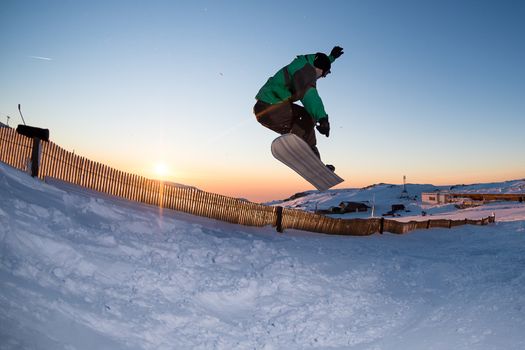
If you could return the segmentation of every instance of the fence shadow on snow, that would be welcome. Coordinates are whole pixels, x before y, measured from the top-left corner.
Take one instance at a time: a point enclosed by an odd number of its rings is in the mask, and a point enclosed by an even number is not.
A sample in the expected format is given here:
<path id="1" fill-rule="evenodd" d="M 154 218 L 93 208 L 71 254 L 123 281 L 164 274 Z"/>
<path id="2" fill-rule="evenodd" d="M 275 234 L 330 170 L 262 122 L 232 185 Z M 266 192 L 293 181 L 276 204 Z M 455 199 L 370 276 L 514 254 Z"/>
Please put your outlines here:
<path id="1" fill-rule="evenodd" d="M 231 223 L 252 226 L 275 226 L 280 233 L 287 229 L 296 229 L 327 234 L 363 236 L 386 232 L 401 234 L 420 229 L 439 228 L 450 228 L 466 224 L 477 225 L 484 225 L 494 222 L 494 217 L 489 217 L 478 220 L 434 220 L 403 222 L 381 218 L 359 219 L 338 219 L 294 209 L 259 204 L 199 190 L 195 188 L 176 185 L 123 172 L 65 150 L 52 142 L 35 141 L 31 138 L 20 135 L 12 128 L 0 128 L 0 161 L 26 172 L 36 174 L 40 179 L 53 178 L 68 182 L 86 188 L 130 200 Z M 38 159 L 35 159 L 34 147 L 39 147 Z"/>

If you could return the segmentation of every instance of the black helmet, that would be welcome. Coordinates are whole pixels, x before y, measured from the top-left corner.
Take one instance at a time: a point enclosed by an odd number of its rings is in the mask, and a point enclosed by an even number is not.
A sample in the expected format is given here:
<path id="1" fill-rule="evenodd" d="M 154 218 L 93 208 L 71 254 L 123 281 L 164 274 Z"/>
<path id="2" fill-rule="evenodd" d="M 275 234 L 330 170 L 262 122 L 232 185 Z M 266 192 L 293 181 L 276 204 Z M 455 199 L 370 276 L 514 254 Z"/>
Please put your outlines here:
<path id="1" fill-rule="evenodd" d="M 315 67 L 320 69 L 323 71 L 323 75 L 325 75 L 329 73 L 331 68 L 331 63 L 329 58 L 326 54 L 319 52 L 315 55 L 314 63 L 313 63 Z"/>

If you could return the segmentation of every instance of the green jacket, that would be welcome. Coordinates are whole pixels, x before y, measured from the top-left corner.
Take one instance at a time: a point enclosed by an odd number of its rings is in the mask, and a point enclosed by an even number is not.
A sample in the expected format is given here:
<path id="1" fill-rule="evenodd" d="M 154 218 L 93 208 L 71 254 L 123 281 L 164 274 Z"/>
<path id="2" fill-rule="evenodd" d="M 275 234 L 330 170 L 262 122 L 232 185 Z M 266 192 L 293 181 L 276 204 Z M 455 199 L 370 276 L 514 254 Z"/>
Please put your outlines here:
<path id="1" fill-rule="evenodd" d="M 274 76 L 270 77 L 263 87 L 258 92 L 255 99 L 271 104 L 275 104 L 287 101 L 294 102 L 300 100 L 307 112 L 317 121 L 327 116 L 323 103 L 316 88 L 316 73 L 313 64 L 315 58 L 315 54 L 299 55 L 288 65 L 279 70 Z M 332 64 L 335 60 L 330 54 L 329 59 Z"/>

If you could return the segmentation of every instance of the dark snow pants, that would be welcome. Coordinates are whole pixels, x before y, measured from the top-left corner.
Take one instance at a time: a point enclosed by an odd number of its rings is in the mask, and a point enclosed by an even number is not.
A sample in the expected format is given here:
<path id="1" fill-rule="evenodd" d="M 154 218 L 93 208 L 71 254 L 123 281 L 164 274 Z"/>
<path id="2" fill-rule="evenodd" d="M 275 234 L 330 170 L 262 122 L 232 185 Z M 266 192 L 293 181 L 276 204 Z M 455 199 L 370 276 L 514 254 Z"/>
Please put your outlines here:
<path id="1" fill-rule="evenodd" d="M 308 113 L 305 108 L 301 106 L 288 101 L 272 105 L 258 100 L 255 105 L 253 110 L 258 122 L 264 126 L 280 134 L 292 133 L 298 136 L 306 142 L 312 149 L 316 155 L 320 158 L 319 152 L 316 146 L 316 137 L 314 128 L 316 124 L 313 118 Z"/>

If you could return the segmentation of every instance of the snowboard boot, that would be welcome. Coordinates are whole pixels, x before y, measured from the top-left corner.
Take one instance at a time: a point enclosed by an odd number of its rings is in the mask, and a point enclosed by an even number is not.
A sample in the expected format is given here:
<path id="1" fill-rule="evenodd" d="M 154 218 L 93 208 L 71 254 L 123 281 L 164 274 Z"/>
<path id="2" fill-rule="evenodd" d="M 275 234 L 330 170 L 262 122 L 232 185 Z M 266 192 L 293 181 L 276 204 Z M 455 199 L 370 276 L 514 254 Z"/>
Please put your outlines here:
<path id="1" fill-rule="evenodd" d="M 333 172 L 335 172 L 335 166 L 334 166 L 330 164 L 326 164 L 325 166 L 330 170 Z"/>

